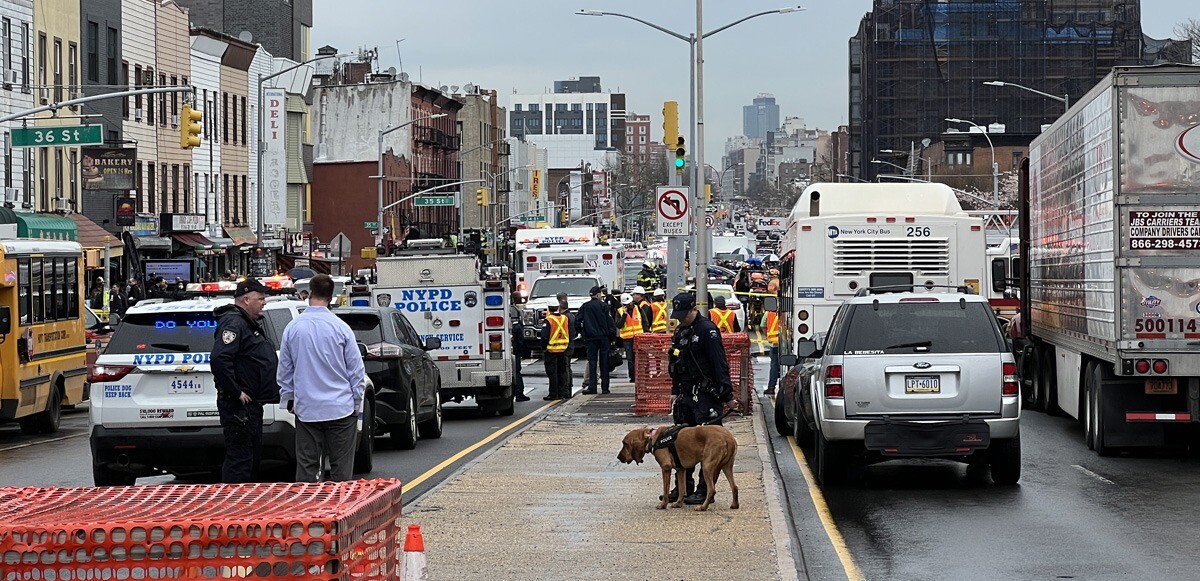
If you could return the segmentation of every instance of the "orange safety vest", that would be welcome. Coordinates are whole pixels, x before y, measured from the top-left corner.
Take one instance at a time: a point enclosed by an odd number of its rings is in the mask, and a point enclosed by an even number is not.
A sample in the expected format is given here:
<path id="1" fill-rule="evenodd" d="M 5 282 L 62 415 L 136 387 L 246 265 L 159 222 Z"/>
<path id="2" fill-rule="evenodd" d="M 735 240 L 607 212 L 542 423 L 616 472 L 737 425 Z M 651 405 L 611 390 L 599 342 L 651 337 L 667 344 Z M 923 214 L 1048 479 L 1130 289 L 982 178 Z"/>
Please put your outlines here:
<path id="1" fill-rule="evenodd" d="M 722 333 L 734 333 L 734 323 L 736 315 L 734 311 L 726 309 L 710 308 L 709 313 L 710 319 Z"/>
<path id="2" fill-rule="evenodd" d="M 641 318 L 641 311 L 637 306 L 632 304 L 621 308 L 623 324 L 619 332 L 620 339 L 629 339 L 636 335 L 644 333 Z"/>
<path id="3" fill-rule="evenodd" d="M 547 314 L 545 319 L 550 328 L 550 335 L 546 349 L 549 353 L 561 353 L 566 351 L 570 342 L 568 327 L 568 318 L 564 315 Z"/>
<path id="4" fill-rule="evenodd" d="M 767 314 L 767 341 L 772 345 L 779 345 L 780 325 L 777 313 L 774 311 L 769 311 Z"/>
<path id="5" fill-rule="evenodd" d="M 654 333 L 666 333 L 668 325 L 667 324 L 667 311 L 665 303 L 653 302 L 651 306 L 653 314 L 652 327 L 651 331 Z"/>

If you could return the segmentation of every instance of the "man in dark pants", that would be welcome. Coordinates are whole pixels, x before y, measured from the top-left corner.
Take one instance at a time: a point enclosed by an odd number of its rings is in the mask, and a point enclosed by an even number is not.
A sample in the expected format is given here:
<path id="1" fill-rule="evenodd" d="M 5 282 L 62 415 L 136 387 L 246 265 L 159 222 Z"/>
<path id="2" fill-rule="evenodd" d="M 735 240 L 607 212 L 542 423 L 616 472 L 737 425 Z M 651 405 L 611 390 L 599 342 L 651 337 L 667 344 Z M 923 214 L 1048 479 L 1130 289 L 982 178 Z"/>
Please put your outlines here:
<path id="1" fill-rule="evenodd" d="M 520 348 L 523 332 L 523 324 L 521 320 L 521 310 L 520 305 L 522 298 L 519 291 L 513 291 L 510 298 L 510 338 L 513 362 L 513 391 L 515 395 L 515 401 L 529 401 L 529 397 L 525 395 L 523 377 L 521 370 L 521 361 Z"/>
<path id="2" fill-rule="evenodd" d="M 690 293 L 680 293 L 673 300 L 671 317 L 680 323 L 674 334 L 669 355 L 669 372 L 672 379 L 672 404 L 674 420 L 678 424 L 693 426 L 704 424 L 720 425 L 723 410 L 736 408 L 728 362 L 719 331 L 714 323 L 706 317 L 700 316 L 695 304 L 695 297 Z M 706 486 L 702 478 L 693 493 L 694 469 L 688 471 L 685 504 L 702 504 L 706 495 Z"/>
<path id="3" fill-rule="evenodd" d="M 213 314 L 218 320 L 211 357 L 211 368 L 218 393 L 217 406 L 226 448 L 222 471 L 222 481 L 228 483 L 252 482 L 256 480 L 261 451 L 263 404 L 279 402 L 279 388 L 276 381 L 277 361 L 276 349 L 261 326 L 261 313 L 266 302 L 267 288 L 255 278 L 239 282 L 234 291 L 235 303 L 218 308 Z"/>
<path id="4" fill-rule="evenodd" d="M 582 326 L 583 336 L 586 342 L 588 362 L 588 387 L 581 393 L 588 394 L 596 394 L 598 384 L 604 394 L 610 393 L 609 347 L 618 337 L 618 332 L 610 313 L 609 305 L 604 301 L 604 287 L 597 286 L 590 289 L 591 299 L 579 308 L 578 323 Z M 599 385 L 597 381 L 597 371 L 599 375 Z"/>
<path id="5" fill-rule="evenodd" d="M 558 309 L 547 312 L 543 325 L 540 331 L 541 344 L 544 354 L 544 363 L 549 385 L 549 394 L 542 399 L 547 401 L 571 398 L 570 373 L 569 361 L 571 346 L 571 338 L 576 332 L 568 317 L 566 303 L 560 303 Z"/>

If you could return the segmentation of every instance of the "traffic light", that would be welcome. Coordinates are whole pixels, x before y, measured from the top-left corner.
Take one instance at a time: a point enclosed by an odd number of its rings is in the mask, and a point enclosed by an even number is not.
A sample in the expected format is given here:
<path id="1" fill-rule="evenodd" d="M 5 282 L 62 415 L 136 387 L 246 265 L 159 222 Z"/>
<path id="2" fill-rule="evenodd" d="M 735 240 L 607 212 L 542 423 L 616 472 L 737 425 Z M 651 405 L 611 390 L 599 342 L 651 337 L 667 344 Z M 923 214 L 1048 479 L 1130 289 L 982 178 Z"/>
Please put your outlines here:
<path id="1" fill-rule="evenodd" d="M 477 204 L 480 206 L 485 206 L 489 205 L 488 188 L 478 188 L 476 194 L 477 192 Z"/>
<path id="2" fill-rule="evenodd" d="M 184 103 L 180 119 L 180 144 L 182 149 L 191 149 L 201 145 L 201 140 L 203 111 L 192 109 L 191 105 Z"/>
<path id="3" fill-rule="evenodd" d="M 664 134 L 663 141 L 664 145 L 670 146 L 673 140 L 679 135 L 678 122 L 678 103 L 675 101 L 665 101 L 662 111 L 663 115 L 663 128 Z"/>
<path id="4" fill-rule="evenodd" d="M 713 202 L 712 195 L 712 189 L 710 183 L 705 183 L 706 204 L 710 206 Z"/>
<path id="5" fill-rule="evenodd" d="M 675 153 L 675 159 L 674 166 L 677 173 L 682 174 L 686 165 L 686 155 L 687 155 L 684 137 L 680 135 L 677 138 Z"/>

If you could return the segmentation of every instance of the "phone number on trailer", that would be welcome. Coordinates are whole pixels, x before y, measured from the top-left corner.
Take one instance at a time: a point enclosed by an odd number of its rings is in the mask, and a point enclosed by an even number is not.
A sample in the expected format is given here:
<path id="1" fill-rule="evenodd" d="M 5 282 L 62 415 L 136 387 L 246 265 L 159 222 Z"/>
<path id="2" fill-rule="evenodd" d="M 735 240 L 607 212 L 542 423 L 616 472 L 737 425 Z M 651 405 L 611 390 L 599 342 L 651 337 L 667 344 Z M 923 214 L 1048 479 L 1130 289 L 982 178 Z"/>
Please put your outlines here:
<path id="1" fill-rule="evenodd" d="M 1169 250 L 1189 250 L 1200 249 L 1200 239 L 1196 238 L 1135 238 L 1130 240 L 1130 248 L 1135 250 L 1142 249 Z"/>

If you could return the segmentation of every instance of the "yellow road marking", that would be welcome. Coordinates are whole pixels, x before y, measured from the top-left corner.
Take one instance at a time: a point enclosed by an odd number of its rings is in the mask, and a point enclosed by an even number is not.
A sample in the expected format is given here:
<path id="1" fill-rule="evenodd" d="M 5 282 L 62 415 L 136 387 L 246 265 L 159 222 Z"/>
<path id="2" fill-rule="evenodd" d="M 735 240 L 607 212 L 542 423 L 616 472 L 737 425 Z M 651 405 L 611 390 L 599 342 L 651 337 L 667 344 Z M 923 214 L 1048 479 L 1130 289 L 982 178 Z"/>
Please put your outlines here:
<path id="1" fill-rule="evenodd" d="M 796 459 L 807 483 L 809 492 L 816 510 L 824 528 L 837 554 L 849 581 L 861 581 L 865 578 L 853 559 L 843 537 L 834 520 L 822 493 L 818 486 L 806 460 L 804 453 L 799 447 L 793 436 L 788 436 L 787 440 Z"/>
<path id="2" fill-rule="evenodd" d="M 414 479 L 402 485 L 402 494 L 410 491 L 414 488 L 477 449 L 501 436 L 544 411 L 559 404 L 562 400 L 555 400 L 517 420 L 497 430 L 483 439 L 460 451 Z"/>

